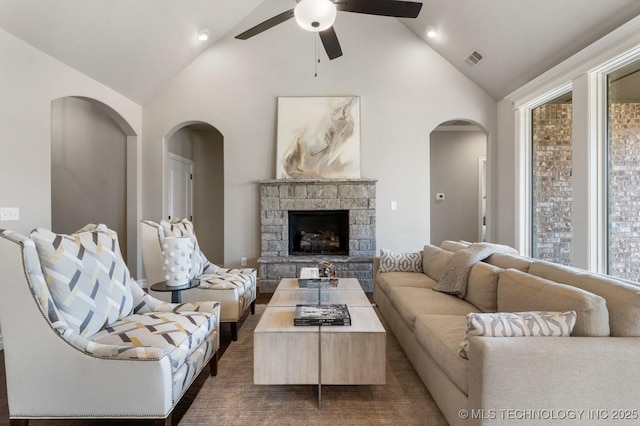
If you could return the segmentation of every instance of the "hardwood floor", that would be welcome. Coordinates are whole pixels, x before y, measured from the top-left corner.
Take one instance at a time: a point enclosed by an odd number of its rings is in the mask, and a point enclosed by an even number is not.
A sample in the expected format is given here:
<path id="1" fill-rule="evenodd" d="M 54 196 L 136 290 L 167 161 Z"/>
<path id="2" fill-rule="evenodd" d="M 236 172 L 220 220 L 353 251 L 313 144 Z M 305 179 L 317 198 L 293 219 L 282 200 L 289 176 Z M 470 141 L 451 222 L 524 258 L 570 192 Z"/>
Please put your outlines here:
<path id="1" fill-rule="evenodd" d="M 46 425 L 63 426 L 74 426 L 97 425 L 105 426 L 110 425 L 134 424 L 142 426 L 155 424 L 152 420 L 141 420 L 133 422 L 130 420 L 70 420 L 64 419 L 62 420 L 31 420 L 29 424 L 35 426 Z M 191 405 L 203 384 L 209 376 L 209 369 L 205 368 L 182 398 L 175 408 L 172 415 L 172 424 L 177 425 Z M 9 416 L 4 356 L 4 351 L 0 351 L 0 426 L 9 425 Z M 227 348 L 232 344 L 230 324 L 222 324 L 221 328 L 219 356 L 223 356 Z M 271 297 L 270 293 L 259 293 L 256 300 L 256 304 L 267 304 Z M 242 324 L 249 313 L 249 309 L 239 323 L 238 332 L 243 333 Z"/>

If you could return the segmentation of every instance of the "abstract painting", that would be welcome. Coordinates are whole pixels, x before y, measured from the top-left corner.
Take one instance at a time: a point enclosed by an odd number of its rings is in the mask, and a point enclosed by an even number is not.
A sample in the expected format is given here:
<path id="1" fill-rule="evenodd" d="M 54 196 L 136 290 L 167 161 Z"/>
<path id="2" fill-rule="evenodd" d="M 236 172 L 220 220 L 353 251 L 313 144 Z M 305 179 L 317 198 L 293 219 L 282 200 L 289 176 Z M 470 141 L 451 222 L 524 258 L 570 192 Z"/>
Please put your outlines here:
<path id="1" fill-rule="evenodd" d="M 277 161 L 277 179 L 327 179 L 360 178 L 360 97 L 278 97 Z"/>

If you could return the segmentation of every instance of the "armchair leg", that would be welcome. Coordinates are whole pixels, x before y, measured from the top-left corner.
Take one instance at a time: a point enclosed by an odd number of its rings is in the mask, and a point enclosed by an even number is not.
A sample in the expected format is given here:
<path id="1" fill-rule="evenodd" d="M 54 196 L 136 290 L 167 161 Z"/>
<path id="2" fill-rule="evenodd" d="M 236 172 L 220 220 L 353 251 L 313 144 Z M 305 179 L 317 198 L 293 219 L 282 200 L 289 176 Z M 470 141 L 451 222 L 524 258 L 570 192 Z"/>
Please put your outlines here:
<path id="1" fill-rule="evenodd" d="M 157 426 L 171 426 L 172 424 L 172 413 L 170 413 L 166 418 L 162 419 L 154 419 L 154 425 Z"/>
<path id="2" fill-rule="evenodd" d="M 218 364 L 218 353 L 216 350 L 216 352 L 209 361 L 210 373 L 211 376 L 217 376 Z"/>
<path id="3" fill-rule="evenodd" d="M 237 322 L 231 322 L 230 324 L 232 337 L 232 341 L 237 341 L 238 339 L 238 329 Z"/>
<path id="4" fill-rule="evenodd" d="M 250 308 L 251 314 L 254 315 L 255 313 L 255 303 L 256 305 L 255 299 L 252 303 L 251 301 Z"/>

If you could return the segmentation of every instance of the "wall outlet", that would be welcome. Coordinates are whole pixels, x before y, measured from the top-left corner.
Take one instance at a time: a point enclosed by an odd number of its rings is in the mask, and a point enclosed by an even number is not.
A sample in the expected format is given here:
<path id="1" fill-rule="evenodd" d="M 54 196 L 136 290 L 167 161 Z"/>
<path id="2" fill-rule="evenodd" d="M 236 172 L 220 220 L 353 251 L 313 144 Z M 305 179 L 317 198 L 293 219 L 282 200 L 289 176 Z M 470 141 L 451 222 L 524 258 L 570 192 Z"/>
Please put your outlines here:
<path id="1" fill-rule="evenodd" d="M 241 257 L 240 262 L 241 266 L 247 266 L 247 258 L 245 257 Z"/>
<path id="2" fill-rule="evenodd" d="M 8 208 L 4 207 L 6 208 L 0 208 L 0 221 L 15 221 L 19 220 L 19 208 Z"/>
<path id="3" fill-rule="evenodd" d="M 445 199 L 445 194 L 443 193 L 436 193 L 436 195 L 435 199 L 438 201 L 446 200 Z"/>

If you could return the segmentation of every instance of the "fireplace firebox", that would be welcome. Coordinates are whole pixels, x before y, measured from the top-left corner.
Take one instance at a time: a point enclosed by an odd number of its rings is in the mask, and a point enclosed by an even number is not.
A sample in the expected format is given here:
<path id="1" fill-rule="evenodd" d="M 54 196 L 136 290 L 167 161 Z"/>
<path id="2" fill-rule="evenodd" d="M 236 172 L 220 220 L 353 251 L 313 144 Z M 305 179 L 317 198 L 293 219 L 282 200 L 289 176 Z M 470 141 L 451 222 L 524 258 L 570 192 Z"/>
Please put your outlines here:
<path id="1" fill-rule="evenodd" d="M 289 235 L 289 255 L 316 255 L 320 254 L 349 255 L 349 210 L 323 210 L 321 211 L 288 211 Z"/>

